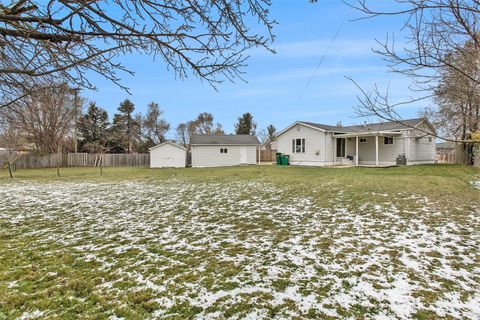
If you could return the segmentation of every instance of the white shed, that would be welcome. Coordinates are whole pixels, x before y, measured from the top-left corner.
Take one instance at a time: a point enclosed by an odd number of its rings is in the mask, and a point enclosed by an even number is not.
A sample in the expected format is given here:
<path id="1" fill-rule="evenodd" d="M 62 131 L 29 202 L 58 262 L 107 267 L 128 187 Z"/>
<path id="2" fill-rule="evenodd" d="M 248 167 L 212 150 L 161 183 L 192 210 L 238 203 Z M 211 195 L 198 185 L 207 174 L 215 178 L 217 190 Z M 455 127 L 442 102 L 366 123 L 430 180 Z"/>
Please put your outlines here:
<path id="1" fill-rule="evenodd" d="M 149 149 L 150 153 L 150 167 L 153 168 L 174 167 L 178 168 L 186 166 L 186 148 L 169 141 L 168 141 L 153 147 Z"/>
<path id="2" fill-rule="evenodd" d="M 192 167 L 211 167 L 230 166 L 256 164 L 258 148 L 260 144 L 256 136 L 250 135 L 193 135 L 191 139 L 192 151 Z"/>

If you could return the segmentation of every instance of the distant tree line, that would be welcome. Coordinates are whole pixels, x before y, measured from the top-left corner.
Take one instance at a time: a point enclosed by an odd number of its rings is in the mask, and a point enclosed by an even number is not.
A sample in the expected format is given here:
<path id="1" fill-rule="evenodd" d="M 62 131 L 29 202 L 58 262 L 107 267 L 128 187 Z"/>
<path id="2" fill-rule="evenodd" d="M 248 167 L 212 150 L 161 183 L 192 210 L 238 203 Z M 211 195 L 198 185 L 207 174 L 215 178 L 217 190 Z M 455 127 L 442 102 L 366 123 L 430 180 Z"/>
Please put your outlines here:
<path id="1" fill-rule="evenodd" d="M 171 129 L 170 125 L 163 117 L 164 112 L 156 101 L 149 103 L 145 114 L 136 111 L 134 103 L 129 99 L 122 101 L 111 119 L 105 109 L 99 106 L 94 102 L 89 102 L 84 114 L 82 110 L 86 100 L 79 96 L 78 90 L 72 90 L 66 84 L 43 88 L 25 99 L 0 110 L 0 146 L 13 151 L 24 149 L 33 150 L 40 154 L 50 154 L 72 152 L 76 151 L 90 153 L 147 153 L 150 148 L 167 140 L 167 133 Z M 175 130 L 175 141 L 188 148 L 192 134 L 225 134 L 221 124 L 215 121 L 214 116 L 208 112 L 202 112 L 194 119 L 178 125 Z M 248 112 L 238 118 L 235 128 L 235 134 L 247 134 L 258 135 L 262 143 L 269 144 L 273 139 L 275 129 L 272 124 L 265 130 L 256 131 L 257 127 L 252 114 Z"/>

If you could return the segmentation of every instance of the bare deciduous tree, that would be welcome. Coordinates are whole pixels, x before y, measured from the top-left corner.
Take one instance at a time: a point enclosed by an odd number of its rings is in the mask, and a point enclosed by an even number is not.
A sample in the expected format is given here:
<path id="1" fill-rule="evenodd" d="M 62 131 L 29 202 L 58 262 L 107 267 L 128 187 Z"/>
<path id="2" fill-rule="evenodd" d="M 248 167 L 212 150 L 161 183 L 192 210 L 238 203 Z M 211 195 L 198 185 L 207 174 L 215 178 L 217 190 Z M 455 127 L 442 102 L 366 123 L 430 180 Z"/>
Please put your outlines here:
<path id="1" fill-rule="evenodd" d="M 268 141 L 267 145 L 267 149 L 270 150 L 271 150 L 271 144 L 274 140 L 275 142 L 276 134 L 276 129 L 274 125 L 272 124 L 270 124 L 267 128 Z"/>
<path id="2" fill-rule="evenodd" d="M 66 140 L 70 136 L 75 123 L 76 112 L 74 92 L 69 89 L 67 85 L 58 85 L 54 87 L 49 87 L 38 90 L 33 94 L 15 104 L 11 105 L 0 110 L 2 116 L 13 129 L 19 131 L 29 141 L 35 145 L 36 150 L 42 153 L 61 154 Z M 59 176 L 59 158 L 57 161 L 57 173 Z"/>
<path id="3" fill-rule="evenodd" d="M 435 91 L 435 99 L 436 107 L 432 107 L 426 108 L 425 113 L 439 130 L 441 135 L 453 140 L 465 141 L 472 139 L 472 133 L 477 132 L 480 128 L 480 64 L 480 51 L 473 49 L 469 49 L 468 43 L 464 51 L 471 50 L 471 56 L 476 55 L 478 59 L 467 59 L 463 53 L 459 54 L 455 52 L 449 56 L 450 64 L 457 68 L 445 68 L 441 73 L 441 79 Z M 467 164 L 473 164 L 473 143 L 463 143 L 464 155 L 463 162 Z M 460 69 L 464 72 L 457 72 L 456 69 Z M 468 72 L 468 77 L 463 74 Z M 475 64 L 470 62 L 474 60 Z"/>
<path id="4" fill-rule="evenodd" d="M 267 130 L 263 129 L 261 129 L 256 132 L 256 135 L 260 142 L 262 146 L 269 150 L 268 135 Z"/>
<path id="5" fill-rule="evenodd" d="M 384 58 L 392 72 L 398 73 L 409 77 L 412 81 L 410 89 L 416 93 L 415 97 L 405 101 L 393 102 L 388 91 L 381 90 L 376 84 L 372 90 L 364 90 L 352 79 L 360 90 L 359 103 L 357 110 L 358 115 L 367 117 L 375 116 L 387 121 L 398 122 L 408 126 L 397 111 L 399 106 L 429 99 L 439 92 L 444 73 L 454 73 L 474 83 L 479 84 L 479 78 L 473 75 L 465 65 L 477 65 L 480 46 L 480 25 L 479 20 L 480 2 L 476 1 L 441 0 L 396 0 L 395 11 L 384 11 L 375 7 L 382 6 L 383 2 L 361 0 L 354 2 L 354 7 L 364 13 L 367 17 L 390 16 L 405 16 L 405 22 L 403 29 L 406 33 L 400 47 L 392 34 L 387 36 L 387 40 L 383 42 L 378 41 L 380 48 L 374 51 Z M 465 63 L 460 65 L 451 59 L 453 53 Z M 453 139 L 447 135 L 439 138 L 464 142 L 469 142 L 464 139 Z"/>
<path id="6" fill-rule="evenodd" d="M 188 131 L 188 125 L 185 123 L 181 123 L 177 126 L 176 131 L 176 139 L 178 143 L 179 143 L 186 148 L 188 147 L 190 139 L 189 140 L 190 135 Z"/>
<path id="7" fill-rule="evenodd" d="M 165 134 L 170 130 L 170 124 L 166 120 L 162 118 L 163 111 L 160 109 L 159 104 L 155 102 L 151 102 L 147 107 L 147 113 L 145 117 L 142 117 L 141 126 L 141 135 L 147 139 L 153 145 L 160 143 L 166 142 Z"/>
<path id="8" fill-rule="evenodd" d="M 180 79 L 192 74 L 214 85 L 226 79 L 232 80 L 241 76 L 248 49 L 255 47 L 269 48 L 269 44 L 273 39 L 272 28 L 275 23 L 269 17 L 270 0 L 233 1 L 229 0 L 207 1 L 185 0 L 113 0 L 103 1 L 91 0 L 77 1 L 51 0 L 43 1 L 21 0 L 0 3 L 0 89 L 4 94 L 1 104 L 7 105 L 32 92 L 34 88 L 54 81 L 64 81 L 73 87 L 94 88 L 88 77 L 94 72 L 121 86 L 119 72 L 133 73 L 120 63 L 118 57 L 132 53 L 151 55 L 164 61 L 168 69 L 173 71 Z M 264 30 L 253 28 L 255 22 Z"/>
<path id="9" fill-rule="evenodd" d="M 21 156 L 18 150 L 23 146 L 24 140 L 20 132 L 7 123 L 4 119 L 0 119 L 0 146 L 6 149 L 6 155 L 4 155 L 4 160 L 8 169 L 10 178 L 13 178 L 13 168 L 16 160 Z"/>

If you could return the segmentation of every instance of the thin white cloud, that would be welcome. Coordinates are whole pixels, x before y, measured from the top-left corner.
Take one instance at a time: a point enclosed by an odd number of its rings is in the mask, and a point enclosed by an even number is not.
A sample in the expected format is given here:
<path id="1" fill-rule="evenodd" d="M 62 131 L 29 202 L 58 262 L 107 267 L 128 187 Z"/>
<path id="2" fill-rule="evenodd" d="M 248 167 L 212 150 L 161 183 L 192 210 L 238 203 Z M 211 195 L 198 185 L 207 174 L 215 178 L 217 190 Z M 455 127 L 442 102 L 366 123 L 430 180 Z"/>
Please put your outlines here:
<path id="1" fill-rule="evenodd" d="M 377 45 L 374 39 L 354 40 L 336 40 L 330 47 L 331 40 L 321 39 L 323 40 L 312 40 L 289 42 L 275 44 L 271 47 L 277 52 L 276 56 L 283 58 L 297 58 L 320 57 L 324 55 L 331 56 L 331 55 L 340 56 L 375 56 L 371 49 L 376 47 Z M 258 49 L 252 52 L 252 56 L 272 56 L 268 51 Z"/>
<path id="2" fill-rule="evenodd" d="M 278 82 L 300 80 L 308 80 L 312 75 L 314 71 L 314 67 L 310 68 L 301 68 L 291 69 L 256 78 L 251 80 L 252 83 L 259 82 L 269 82 L 267 83 Z M 341 75 L 341 76 L 367 72 L 370 73 L 377 71 L 377 72 L 381 72 L 385 70 L 385 68 L 381 66 L 376 66 L 366 65 L 364 66 L 357 66 L 353 67 L 343 66 L 321 66 L 315 74 L 315 78 L 332 75 Z"/>

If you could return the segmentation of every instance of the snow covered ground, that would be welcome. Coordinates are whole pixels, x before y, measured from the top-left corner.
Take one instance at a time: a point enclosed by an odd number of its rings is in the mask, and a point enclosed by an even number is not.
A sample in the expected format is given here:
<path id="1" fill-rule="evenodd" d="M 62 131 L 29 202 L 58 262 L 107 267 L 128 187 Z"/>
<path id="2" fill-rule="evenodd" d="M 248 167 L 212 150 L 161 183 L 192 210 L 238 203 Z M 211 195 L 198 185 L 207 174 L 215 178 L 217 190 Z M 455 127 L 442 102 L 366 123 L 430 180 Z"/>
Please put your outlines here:
<path id="1" fill-rule="evenodd" d="M 227 183 L 193 182 L 183 178 L 154 182 L 133 181 L 105 182 L 20 182 L 0 184 L 0 317 L 26 319 L 82 317 L 119 319 L 124 318 L 232 319 L 344 318 L 396 319 L 449 317 L 480 320 L 480 213 L 477 206 L 458 215 L 437 206 L 426 197 L 407 193 L 362 195 L 361 200 L 344 191 L 320 185 L 316 189 L 307 191 L 261 182 L 240 181 Z"/>

